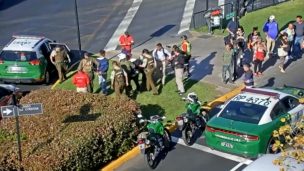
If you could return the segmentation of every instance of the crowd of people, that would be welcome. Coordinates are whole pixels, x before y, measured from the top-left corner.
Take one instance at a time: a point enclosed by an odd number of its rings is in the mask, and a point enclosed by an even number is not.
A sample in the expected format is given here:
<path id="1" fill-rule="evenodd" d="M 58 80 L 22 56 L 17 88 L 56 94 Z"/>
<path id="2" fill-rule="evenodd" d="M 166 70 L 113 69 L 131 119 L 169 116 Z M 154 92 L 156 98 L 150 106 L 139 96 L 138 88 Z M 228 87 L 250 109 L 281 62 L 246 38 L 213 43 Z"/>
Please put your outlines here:
<path id="1" fill-rule="evenodd" d="M 263 39 L 258 27 L 253 27 L 252 31 L 246 38 L 243 27 L 237 24 L 234 19 L 229 22 L 226 30 L 228 31 L 229 35 L 224 38 L 225 46 L 225 51 L 223 55 L 223 64 L 222 77 L 224 83 L 233 83 L 244 72 L 243 80 L 246 86 L 254 86 L 254 77 L 261 77 L 266 68 L 263 65 L 265 61 L 279 58 L 279 63 L 278 67 L 281 73 L 286 73 L 286 63 L 302 58 L 302 51 L 304 47 L 303 36 L 304 38 L 304 23 L 301 15 L 297 16 L 295 22 L 287 23 L 287 27 L 280 30 L 274 15 L 271 15 L 264 24 L 262 30 L 265 35 L 265 39 Z M 251 69 L 251 65 L 253 65 L 253 70 Z"/>
<path id="2" fill-rule="evenodd" d="M 185 92 L 183 80 L 191 76 L 189 69 L 189 61 L 191 57 L 191 45 L 186 35 L 182 35 L 180 45 L 175 45 L 171 47 L 164 48 L 161 43 L 157 43 L 155 48 L 151 51 L 147 49 L 143 49 L 141 55 L 138 57 L 132 57 L 132 47 L 134 43 L 133 37 L 127 32 L 119 37 L 119 42 L 122 52 L 117 55 L 118 59 L 112 61 L 112 70 L 110 73 L 110 87 L 119 98 L 123 94 L 124 94 L 130 97 L 139 92 L 146 91 L 152 91 L 153 96 L 159 94 L 157 83 L 164 87 L 167 81 L 168 69 L 174 70 L 177 88 L 177 92 L 182 96 Z M 100 50 L 98 58 L 91 57 L 89 53 L 85 53 L 83 58 L 78 65 L 77 73 L 73 76 L 72 81 L 76 88 L 77 92 L 88 93 L 86 92 L 93 93 L 93 84 L 94 76 L 98 75 L 98 80 L 100 92 L 105 95 L 109 94 L 107 83 L 107 79 L 109 66 L 109 60 L 107 59 L 105 50 Z M 59 63 L 67 58 L 69 59 L 68 54 L 63 52 L 59 53 L 55 53 L 51 55 L 51 59 L 60 59 Z M 60 83 L 65 80 L 64 70 L 58 70 Z M 135 84 L 130 84 L 132 80 Z M 131 86 L 133 85 L 137 86 L 134 88 Z M 63 66 L 65 63 L 61 62 Z M 57 66 L 56 62 L 53 63 Z"/>

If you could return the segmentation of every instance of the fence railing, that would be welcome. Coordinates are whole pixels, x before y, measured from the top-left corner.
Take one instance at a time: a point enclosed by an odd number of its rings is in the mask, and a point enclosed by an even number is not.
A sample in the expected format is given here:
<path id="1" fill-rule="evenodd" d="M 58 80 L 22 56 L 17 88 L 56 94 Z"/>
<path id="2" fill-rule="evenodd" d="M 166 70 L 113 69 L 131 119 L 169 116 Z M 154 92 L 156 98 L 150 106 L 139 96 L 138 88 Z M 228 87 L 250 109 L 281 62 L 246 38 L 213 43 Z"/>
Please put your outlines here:
<path id="1" fill-rule="evenodd" d="M 248 13 L 264 8 L 271 6 L 273 6 L 284 2 L 291 1 L 289 0 L 249 0 L 247 6 L 246 10 Z M 194 12 L 192 18 L 192 28 L 196 29 L 202 26 L 206 26 L 207 25 L 206 18 L 204 17 L 206 13 L 213 9 L 206 9 L 208 10 L 197 11 L 199 12 Z M 214 8 L 224 7 L 225 14 L 227 14 L 233 12 L 234 8 L 233 2 L 235 1 L 233 0 L 226 0 L 229 2 L 219 6 L 218 6 Z M 223 16 L 224 22 L 224 23 L 227 23 L 227 21 L 225 22 L 226 18 L 225 17 L 227 16 Z M 240 9 L 241 9 L 241 7 L 237 8 Z M 242 5 L 241 1 L 240 4 L 241 5 Z"/>

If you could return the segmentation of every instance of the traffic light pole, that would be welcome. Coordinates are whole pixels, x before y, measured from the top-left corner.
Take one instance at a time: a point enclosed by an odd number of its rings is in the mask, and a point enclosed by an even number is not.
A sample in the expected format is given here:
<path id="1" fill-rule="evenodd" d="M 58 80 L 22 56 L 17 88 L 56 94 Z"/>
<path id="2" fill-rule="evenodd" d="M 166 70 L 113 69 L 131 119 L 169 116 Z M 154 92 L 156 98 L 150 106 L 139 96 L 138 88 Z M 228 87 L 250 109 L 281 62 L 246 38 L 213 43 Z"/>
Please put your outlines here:
<path id="1" fill-rule="evenodd" d="M 78 42 L 79 50 L 79 55 L 81 58 L 81 53 L 82 49 L 81 51 L 81 46 L 80 31 L 79 24 L 78 11 L 77 0 L 74 0 L 74 4 L 75 14 L 76 23 L 77 31 Z"/>

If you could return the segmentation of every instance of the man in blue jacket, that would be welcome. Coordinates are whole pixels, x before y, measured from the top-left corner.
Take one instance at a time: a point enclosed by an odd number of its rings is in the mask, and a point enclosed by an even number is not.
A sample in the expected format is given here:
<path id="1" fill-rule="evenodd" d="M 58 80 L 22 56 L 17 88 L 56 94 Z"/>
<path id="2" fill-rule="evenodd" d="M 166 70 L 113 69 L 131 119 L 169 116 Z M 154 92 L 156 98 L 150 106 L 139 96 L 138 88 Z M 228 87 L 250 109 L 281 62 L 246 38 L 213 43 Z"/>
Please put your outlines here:
<path id="1" fill-rule="evenodd" d="M 98 63 L 99 61 L 98 73 L 99 83 L 101 90 L 101 92 L 105 95 L 109 94 L 108 93 L 107 88 L 107 73 L 109 66 L 108 58 L 107 60 L 105 57 L 105 52 L 104 50 L 100 50 L 100 57 L 97 58 Z"/>
<path id="2" fill-rule="evenodd" d="M 275 16 L 273 15 L 271 15 L 268 20 L 264 25 L 263 30 L 266 35 L 266 40 L 267 44 L 266 44 L 268 56 L 270 56 L 274 53 L 273 52 L 275 45 L 275 41 L 278 35 L 279 31 L 278 27 L 278 23 L 275 20 Z"/>

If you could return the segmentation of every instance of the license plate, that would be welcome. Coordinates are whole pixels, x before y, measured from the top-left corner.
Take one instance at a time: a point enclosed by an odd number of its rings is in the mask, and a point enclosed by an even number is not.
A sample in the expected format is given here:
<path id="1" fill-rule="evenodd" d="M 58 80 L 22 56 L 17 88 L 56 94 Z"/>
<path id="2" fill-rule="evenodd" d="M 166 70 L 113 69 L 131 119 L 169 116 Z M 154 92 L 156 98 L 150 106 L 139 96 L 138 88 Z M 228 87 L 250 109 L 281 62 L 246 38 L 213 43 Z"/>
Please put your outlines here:
<path id="1" fill-rule="evenodd" d="M 145 149 L 145 144 L 139 144 L 139 149 L 141 150 Z"/>
<path id="2" fill-rule="evenodd" d="M 8 73 L 26 73 L 26 69 L 22 67 L 18 67 L 12 66 L 14 67 L 9 67 L 8 69 Z"/>
<path id="3" fill-rule="evenodd" d="M 233 148 L 233 145 L 230 143 L 225 142 L 221 142 L 221 146 L 223 146 L 229 148 Z"/>

